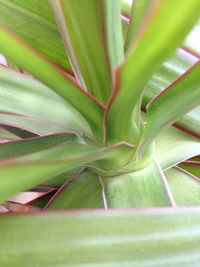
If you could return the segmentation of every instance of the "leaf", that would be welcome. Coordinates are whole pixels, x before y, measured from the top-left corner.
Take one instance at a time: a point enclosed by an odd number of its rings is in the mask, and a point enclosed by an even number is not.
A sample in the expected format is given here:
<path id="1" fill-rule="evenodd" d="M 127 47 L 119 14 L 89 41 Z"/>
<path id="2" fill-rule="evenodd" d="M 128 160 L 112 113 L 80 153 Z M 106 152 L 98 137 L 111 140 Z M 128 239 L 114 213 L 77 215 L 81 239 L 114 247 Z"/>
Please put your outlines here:
<path id="1" fill-rule="evenodd" d="M 0 126 L 0 143 L 4 141 L 2 140 L 7 141 L 9 141 L 21 139 L 19 137 L 14 134 L 11 133 L 5 129 Z"/>
<path id="2" fill-rule="evenodd" d="M 32 79 L 13 70 L 0 65 L 0 111 L 5 113 L 14 113 L 28 116 L 38 120 L 28 122 L 26 118 L 15 117 L 5 114 L 1 114 L 1 123 L 7 124 L 6 120 L 10 125 L 15 124 L 20 127 L 33 130 L 33 132 L 40 133 L 51 133 L 51 130 L 59 132 L 64 131 L 71 127 L 80 131 L 80 130 L 86 134 L 91 136 L 91 131 L 84 119 L 75 109 L 49 88 L 36 80 Z M 46 123 L 40 121 L 41 120 L 50 121 Z M 43 129 L 39 126 L 43 123 Z"/>
<path id="3" fill-rule="evenodd" d="M 194 162 L 196 161 L 188 161 L 181 163 L 179 166 L 183 169 L 190 173 L 196 177 L 200 179 L 200 162 L 198 161 Z"/>
<path id="4" fill-rule="evenodd" d="M 105 193 L 108 208 L 121 208 L 134 207 L 138 208 L 145 207 L 151 207 L 166 206 L 175 205 L 170 191 L 166 182 L 166 179 L 162 171 L 156 161 L 152 160 L 148 165 L 138 170 L 116 176 L 117 177 L 102 177 Z"/>
<path id="5" fill-rule="evenodd" d="M 199 132 L 200 126 L 200 106 L 197 106 L 197 107 L 188 113 L 184 115 L 181 119 L 176 122 L 175 125 L 179 128 L 185 130 L 187 133 L 187 131 L 193 135 L 197 137 L 200 137 L 200 130 Z"/>
<path id="6" fill-rule="evenodd" d="M 71 60 L 74 71 L 79 81 L 82 85 L 84 87 L 102 102 L 106 103 L 110 95 L 112 87 L 112 71 L 123 58 L 123 52 L 122 35 L 120 29 L 121 24 L 120 17 L 120 0 L 110 1 L 103 0 L 103 1 L 96 0 L 80 1 L 76 0 L 70 1 L 61 1 L 51 1 L 59 25 L 62 32 L 63 38 Z"/>
<path id="7" fill-rule="evenodd" d="M 113 157 L 116 151 L 121 148 L 124 144 L 119 144 L 113 147 L 101 148 L 94 146 L 78 144 L 79 143 L 72 143 L 70 144 L 63 144 L 56 147 L 37 152 L 27 155 L 16 158 L 12 158 L 5 160 L 0 161 L 0 202 L 4 201 L 14 194 L 21 191 L 32 187 L 38 184 L 41 184 L 61 174 L 85 164 L 102 158 Z"/>
<path id="8" fill-rule="evenodd" d="M 17 129 L 22 129 L 33 133 L 37 135 L 45 135 L 69 131 L 69 127 L 67 130 L 67 127 L 61 124 L 54 123 L 50 121 L 45 121 L 20 115 L 12 114 L 8 114 L 0 113 L 0 123 L 5 126 L 11 126 L 19 128 Z"/>
<path id="9" fill-rule="evenodd" d="M 193 67 L 174 82 L 152 101 L 148 107 L 147 111 L 146 126 L 144 129 L 143 138 L 144 142 L 146 142 L 154 137 L 156 132 L 157 134 L 165 127 L 171 124 L 176 121 L 179 117 L 196 106 L 200 104 L 199 90 L 200 86 L 200 81 L 199 77 L 200 69 L 200 64 L 196 63 L 194 67 Z"/>
<path id="10" fill-rule="evenodd" d="M 176 209 L 117 210 L 109 211 L 92 211 L 51 213 L 24 215 L 1 215 L 0 234 L 1 234 L 0 245 L 0 266 L 33 267 L 36 263 L 39 267 L 62 266 L 80 267 L 84 266 L 113 267 L 125 266 L 150 267 L 166 267 L 170 266 L 177 267 L 198 267 L 200 259 L 199 251 L 200 235 L 199 226 L 200 208 L 178 208 Z"/>
<path id="11" fill-rule="evenodd" d="M 139 125 L 139 121 L 135 123 L 137 127 L 133 127 L 132 121 L 133 113 L 138 107 L 138 103 L 141 99 L 144 87 L 147 82 L 159 67 L 161 63 L 165 60 L 182 41 L 199 17 L 200 2 L 197 0 L 193 0 L 189 2 L 185 0 L 181 2 L 181 9 L 179 2 L 171 0 L 159 1 L 157 8 L 150 18 L 146 22 L 144 30 L 134 43 L 130 52 L 129 52 L 125 61 L 118 71 L 118 86 L 114 93 L 109 105 L 109 110 L 107 116 L 107 135 L 108 143 L 119 140 L 125 140 L 131 143 L 136 143 L 138 136 L 134 134 Z"/>
<path id="12" fill-rule="evenodd" d="M 97 174 L 93 173 L 89 170 L 85 170 L 79 175 L 73 177 L 68 181 L 59 189 L 57 193 L 47 205 L 48 209 L 66 209 L 99 208 L 103 208 L 102 187 Z"/>
<path id="13" fill-rule="evenodd" d="M 167 61 L 163 62 L 161 66 L 146 85 L 142 101 L 142 109 L 146 109 L 147 104 L 157 95 L 160 93 L 167 87 L 176 79 L 186 71 L 198 61 L 197 57 L 183 49 L 178 49 Z M 199 135 L 200 121 L 200 108 L 198 107 L 186 114 L 176 121 L 176 126 L 181 127 L 182 129 L 189 130 L 193 134 L 197 136 Z"/>
<path id="14" fill-rule="evenodd" d="M 14 32 L 29 43 L 32 47 L 36 49 L 61 67 L 65 68 L 69 71 L 71 71 L 70 63 L 69 63 L 56 23 L 55 19 L 50 9 L 49 2 L 48 0 L 31 0 L 27 1 L 21 0 L 11 0 L 13 1 L 0 0 L 0 7 L 1 5 L 0 13 L 1 23 L 10 28 Z"/>
<path id="15" fill-rule="evenodd" d="M 4 160 L 10 158 L 18 157 L 20 156 L 24 156 L 32 153 L 41 151 L 50 148 L 54 147 L 58 145 L 73 141 L 78 138 L 72 133 L 68 133 L 70 134 L 56 134 L 47 136 L 30 138 L 26 140 L 19 140 L 10 142 L 3 144 L 0 145 L 0 160 Z"/>
<path id="16" fill-rule="evenodd" d="M 200 148 L 200 143 L 198 139 L 179 130 L 173 127 L 169 127 L 165 129 L 155 138 L 156 144 L 156 150 L 157 158 L 161 166 L 162 170 L 166 170 L 173 166 L 177 165 L 179 163 L 199 154 Z"/>
<path id="17" fill-rule="evenodd" d="M 125 51 L 127 51 L 131 44 L 133 39 L 139 30 L 141 25 L 143 24 L 143 21 L 145 17 L 149 12 L 149 6 L 153 5 L 153 1 L 145 0 L 136 0 L 134 1 L 133 1 L 130 13 L 130 18 L 128 26 L 128 28 L 125 41 Z"/>
<path id="18" fill-rule="evenodd" d="M 101 107 L 96 103 L 94 99 L 90 97 L 82 90 L 67 76 L 60 72 L 51 64 L 43 58 L 23 41 L 18 38 L 15 34 L 10 32 L 2 26 L 0 26 L 0 50 L 6 56 L 11 59 L 18 65 L 23 69 L 27 71 L 39 80 L 41 81 L 63 98 L 66 101 L 72 105 L 88 122 L 93 129 L 97 136 L 98 139 L 102 134 L 100 128 L 102 121 L 103 112 Z"/>
<path id="19" fill-rule="evenodd" d="M 183 45 L 187 48 L 191 50 L 196 54 L 199 56 L 200 56 L 200 49 L 198 44 L 199 44 L 200 27 L 200 19 L 197 24 L 194 27 L 190 33 L 184 41 L 184 44 Z"/>
<path id="20" fill-rule="evenodd" d="M 200 181 L 194 176 L 180 168 L 174 167 L 176 168 L 172 168 L 165 172 L 166 177 L 169 185 L 172 192 L 177 205 L 182 206 L 199 206 L 200 204 Z"/>
<path id="21" fill-rule="evenodd" d="M 145 86 L 144 94 L 143 96 L 142 103 L 142 107 L 145 109 L 147 105 L 152 99 L 153 98 L 160 93 L 173 82 L 181 75 L 183 74 L 198 61 L 198 58 L 196 57 L 192 54 L 184 49 L 180 48 L 178 48 L 173 54 L 171 57 L 164 61 Z"/>

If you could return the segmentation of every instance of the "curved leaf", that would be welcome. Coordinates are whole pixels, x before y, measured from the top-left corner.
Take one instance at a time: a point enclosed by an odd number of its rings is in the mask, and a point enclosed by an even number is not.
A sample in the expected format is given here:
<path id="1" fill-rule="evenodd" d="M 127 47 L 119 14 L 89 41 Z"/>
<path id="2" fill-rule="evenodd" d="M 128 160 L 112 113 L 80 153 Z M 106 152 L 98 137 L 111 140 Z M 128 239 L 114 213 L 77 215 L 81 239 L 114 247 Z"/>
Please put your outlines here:
<path id="1" fill-rule="evenodd" d="M 169 127 L 164 130 L 157 136 L 155 140 L 156 142 L 156 148 L 157 158 L 160 164 L 162 169 L 165 170 L 169 169 L 169 168 L 178 164 L 181 162 L 186 160 L 199 154 L 200 148 L 200 140 L 179 130 L 173 127 Z"/>
<path id="2" fill-rule="evenodd" d="M 58 131 L 66 131 L 66 127 L 70 127 L 87 134 L 91 135 L 91 131 L 88 126 L 84 119 L 70 104 L 66 103 L 63 99 L 50 89 L 46 86 L 39 82 L 25 75 L 19 73 L 13 70 L 0 65 L 0 111 L 2 112 L 19 114 L 34 118 L 39 120 L 34 122 L 28 123 L 24 117 L 24 119 L 19 117 L 13 117 L 1 114 L 1 123 L 8 122 L 19 125 L 24 126 L 29 129 L 32 128 L 37 133 L 45 132 L 45 122 L 43 126 L 44 127 L 43 131 L 40 126 L 40 120 L 49 121 L 49 130 L 54 129 Z"/>
<path id="3" fill-rule="evenodd" d="M 102 119 L 103 114 L 102 107 L 96 103 L 94 99 L 90 97 L 73 82 L 70 78 L 59 71 L 51 64 L 43 58 L 36 52 L 32 49 L 24 42 L 17 36 L 13 33 L 9 32 L 4 26 L 0 26 L 0 49 L 6 56 L 14 61 L 18 65 L 23 69 L 27 71 L 45 84 L 59 95 L 66 101 L 72 105 L 88 122 L 93 129 L 97 136 L 97 138 L 101 136 L 102 137 L 101 129 Z M 89 108 L 90 112 L 87 112 Z"/>
<path id="4" fill-rule="evenodd" d="M 165 127 L 171 124 L 176 121 L 179 117 L 200 104 L 200 95 L 199 97 L 200 81 L 199 77 L 200 69 L 200 64 L 198 61 L 192 68 L 180 77 L 173 83 L 162 92 L 161 94 L 154 98 L 148 107 L 147 111 L 146 124 L 143 135 L 143 142 L 146 142 L 154 137 L 156 132 L 157 134 Z"/>
<path id="5" fill-rule="evenodd" d="M 125 140 L 135 144 L 137 141 L 137 136 L 135 136 L 135 127 L 133 127 L 132 122 L 133 113 L 138 107 L 138 101 L 141 100 L 144 87 L 154 72 L 158 69 L 160 65 L 173 51 L 182 41 L 199 17 L 200 2 L 197 0 L 189 1 L 185 0 L 181 2 L 181 9 L 178 1 L 169 0 L 165 1 L 159 1 L 155 8 L 155 13 L 152 13 L 145 25 L 144 30 L 134 42 L 125 62 L 119 69 L 118 86 L 113 95 L 113 97 L 110 102 L 107 118 L 107 132 L 108 144 L 114 141 Z"/>
<path id="6" fill-rule="evenodd" d="M 102 148 L 95 146 L 84 145 L 76 143 L 72 143 L 70 144 L 65 144 L 59 145 L 53 148 L 49 148 L 42 151 L 36 152 L 22 156 L 0 161 L 0 202 L 4 201 L 14 194 L 21 191 L 32 187 L 38 184 L 41 184 L 50 179 L 70 170 L 72 170 L 85 164 L 96 160 L 113 156 L 116 150 L 121 149 L 122 143 L 112 147 Z"/>
<path id="7" fill-rule="evenodd" d="M 46 56 L 52 61 L 71 72 L 70 62 L 69 63 L 59 32 L 55 19 L 50 9 L 49 0 L 31 0 L 27 1 L 23 0 L 14 0 L 10 1 L 4 0 L 0 0 L 0 7 L 1 5 L 0 13 L 1 23 L 2 23 L 29 43 L 33 47 Z"/>
<path id="8" fill-rule="evenodd" d="M 112 85 L 112 71 L 123 57 L 123 49 L 121 29 L 120 10 L 119 0 L 109 1 L 104 0 L 102 1 L 97 0 L 79 1 L 80 0 L 66 1 L 61 0 L 57 1 L 51 1 L 55 13 L 62 32 L 64 41 L 70 57 L 74 71 L 83 87 L 84 87 L 102 102 L 106 103 L 111 93 Z"/>

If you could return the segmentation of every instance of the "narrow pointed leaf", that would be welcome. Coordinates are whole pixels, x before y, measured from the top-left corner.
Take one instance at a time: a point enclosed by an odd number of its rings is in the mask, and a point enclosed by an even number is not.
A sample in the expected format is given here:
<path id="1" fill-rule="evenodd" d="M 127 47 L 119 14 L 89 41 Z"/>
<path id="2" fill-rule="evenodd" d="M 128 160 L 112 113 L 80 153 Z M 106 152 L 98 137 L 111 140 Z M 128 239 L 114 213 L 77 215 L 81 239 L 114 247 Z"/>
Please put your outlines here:
<path id="1" fill-rule="evenodd" d="M 198 106 L 183 116 L 174 124 L 179 128 L 185 130 L 187 133 L 187 131 L 195 136 L 200 137 L 200 106 Z"/>
<path id="2" fill-rule="evenodd" d="M 152 77 L 145 87 L 144 93 L 142 101 L 142 109 L 146 109 L 147 104 L 157 95 L 159 94 L 180 76 L 196 63 L 199 59 L 195 56 L 189 52 L 182 49 L 177 49 L 178 50 L 173 54 L 174 55 L 164 62 L 162 64 L 156 73 Z M 186 114 L 176 121 L 176 126 L 180 127 L 183 129 L 188 130 L 192 133 L 197 136 L 199 135 L 200 123 L 200 108 L 198 107 Z"/>
<path id="3" fill-rule="evenodd" d="M 10 126 L 15 127 L 19 129 L 22 129 L 31 133 L 33 133 L 37 135 L 45 135 L 57 133 L 62 132 L 72 131 L 73 130 L 61 124 L 55 123 L 51 121 L 47 121 L 41 120 L 35 118 L 29 117 L 13 114 L 8 114 L 0 113 L 0 124 L 4 125 L 5 126 Z"/>
<path id="4" fill-rule="evenodd" d="M 76 0 L 68 1 L 58 0 L 60 1 L 52 1 L 52 5 L 56 14 L 69 55 L 76 75 L 82 85 L 83 86 L 101 101 L 105 103 L 108 99 L 111 92 L 112 84 L 112 71 L 123 58 L 123 50 L 121 28 L 119 0 L 109 1 L 104 0 L 102 1 L 96 0 L 80 1 Z"/>
<path id="5" fill-rule="evenodd" d="M 87 170 L 86 170 L 77 177 L 75 177 L 70 181 L 68 182 L 63 186 L 61 188 L 57 193 L 59 194 L 52 199 L 52 204 L 48 205 L 48 209 L 60 209 L 58 210 L 65 209 L 71 209 L 94 208 L 103 208 L 102 187 L 97 174 L 91 172 Z"/>
<path id="6" fill-rule="evenodd" d="M 107 117 L 107 132 L 108 142 L 112 142 L 112 140 L 125 140 L 133 143 L 137 141 L 134 133 L 135 129 L 131 123 L 134 111 L 138 108 L 138 101 L 141 100 L 144 87 L 147 82 L 165 59 L 170 56 L 174 49 L 177 48 L 199 17 L 200 2 L 196 0 L 189 2 L 185 0 L 181 2 L 181 9 L 178 1 L 169 0 L 165 1 L 160 1 L 148 21 L 145 25 L 144 30 L 134 43 L 132 48 L 128 55 L 126 60 L 118 71 L 118 87 L 110 103 L 110 108 Z"/>
<path id="7" fill-rule="evenodd" d="M 179 130 L 173 127 L 169 127 L 164 130 L 157 136 L 155 140 L 156 142 L 156 147 L 157 159 L 158 159 L 162 169 L 165 170 L 180 163 L 181 162 L 199 154 L 200 148 L 200 140 Z"/>
<path id="8" fill-rule="evenodd" d="M 76 143 L 70 144 L 63 144 L 56 147 L 37 152 L 27 155 L 0 161 L 0 202 L 4 201 L 14 194 L 21 191 L 32 187 L 38 184 L 41 184 L 69 170 L 73 170 L 81 165 L 103 158 L 110 157 L 115 150 L 120 149 L 120 145 L 112 147 L 101 148 L 94 146 L 84 145 Z"/>
<path id="9" fill-rule="evenodd" d="M 127 33 L 125 41 L 125 51 L 127 51 L 131 44 L 133 39 L 138 31 L 139 31 L 140 27 L 143 23 L 143 21 L 148 12 L 148 9 L 150 5 L 154 3 L 153 2 L 152 0 L 137 0 L 133 1 L 130 13 L 130 17 L 128 27 Z"/>
<path id="10" fill-rule="evenodd" d="M 1 5 L 0 14 L 1 22 L 29 43 L 33 47 L 46 56 L 53 62 L 66 69 L 71 71 L 71 67 L 64 48 L 55 19 L 51 11 L 50 6 L 48 0 L 28 0 L 30 1 L 14 0 L 10 1 L 4 0 L 0 0 L 0 7 Z"/>
<path id="11" fill-rule="evenodd" d="M 70 103 L 73 107 L 83 115 L 90 124 L 96 134 L 100 136 L 101 134 L 99 129 L 100 127 L 102 115 L 102 109 L 71 80 L 64 75 L 60 72 L 51 64 L 38 54 L 25 43 L 12 33 L 2 26 L 0 26 L 0 49 L 7 57 L 11 59 L 22 68 L 26 70 L 39 80 L 48 86 L 53 90 L 65 100 Z M 87 111 L 90 110 L 90 112 Z"/>
<path id="12" fill-rule="evenodd" d="M 148 207 L 169 206 L 174 205 L 173 199 L 170 192 L 167 184 L 166 179 L 162 171 L 156 162 L 153 161 L 145 167 L 135 171 L 125 174 L 120 175 L 115 177 L 102 177 L 107 202 L 107 206 L 112 208 L 123 207 L 121 208 L 134 207 L 140 208 L 143 207 Z"/>
<path id="13" fill-rule="evenodd" d="M 179 166 L 183 169 L 190 173 L 196 177 L 200 179 L 200 163 L 198 160 L 197 162 L 191 161 L 188 161 L 181 163 Z"/>
<path id="14" fill-rule="evenodd" d="M 148 108 L 146 121 L 147 121 L 146 127 L 144 130 L 144 134 L 143 139 L 149 140 L 164 127 L 171 124 L 176 121 L 179 117 L 196 106 L 200 104 L 200 97 L 199 93 L 200 87 L 200 81 L 199 77 L 200 69 L 200 64 L 196 63 L 194 67 L 193 67 L 182 76 L 178 79 L 157 97 L 155 98 Z"/>
<path id="15" fill-rule="evenodd" d="M 199 180 L 194 176 L 183 170 L 179 168 L 171 168 L 171 169 L 165 172 L 166 177 L 174 198 L 178 206 L 199 206 L 200 204 L 200 180 Z"/>
<path id="16" fill-rule="evenodd" d="M 124 266 L 131 267 L 135 266 L 140 267 L 166 267 L 170 266 L 177 267 L 198 267 L 200 260 L 199 249 L 200 237 L 199 222 L 200 212 L 200 208 L 178 208 L 176 209 L 135 210 L 99 211 L 92 211 L 57 213 L 50 213 L 26 215 L 2 215 L 0 227 L 0 262 L 1 266 L 30 267 L 35 267 L 36 262 L 38 267 L 46 267 L 53 266 L 58 267 L 63 266 L 80 267 L 84 266 L 113 267 L 119 267 Z"/>
<path id="17" fill-rule="evenodd" d="M 36 80 L 32 79 L 13 70 L 0 65 L 0 111 L 3 112 L 20 114 L 24 115 L 42 120 L 52 121 L 52 125 L 48 125 L 58 131 L 65 131 L 67 127 L 71 127 L 85 133 L 91 135 L 91 131 L 82 116 L 69 104 L 49 88 Z M 21 121 L 20 118 L 9 117 L 5 117 L 1 114 L 2 123 L 6 122 L 5 121 L 16 124 L 20 126 L 20 123 L 29 129 L 34 126 L 34 124 L 38 125 L 39 129 L 37 129 L 37 125 L 35 131 L 40 133 L 42 129 L 39 126 L 40 122 L 36 122 L 28 123 L 24 117 L 24 121 Z M 44 132 L 45 130 L 45 123 L 44 125 Z M 53 125 L 56 123 L 58 125 Z"/>
<path id="18" fill-rule="evenodd" d="M 30 138 L 26 140 L 22 140 L 14 141 L 4 144 L 0 145 L 0 160 L 5 160 L 5 159 L 17 157 L 22 156 L 36 152 L 38 152 L 46 149 L 51 148 L 56 146 L 67 142 L 74 141 L 77 137 L 71 133 L 68 134 L 58 134 L 40 137 L 38 137 Z"/>
<path id="19" fill-rule="evenodd" d="M 142 104 L 142 108 L 146 108 L 147 104 L 157 95 L 159 94 L 167 87 L 173 82 L 181 75 L 183 74 L 199 60 L 198 58 L 189 52 L 181 48 L 180 48 L 175 51 L 172 56 L 163 62 L 159 68 L 151 78 L 145 86 L 144 95 L 143 94 Z"/>

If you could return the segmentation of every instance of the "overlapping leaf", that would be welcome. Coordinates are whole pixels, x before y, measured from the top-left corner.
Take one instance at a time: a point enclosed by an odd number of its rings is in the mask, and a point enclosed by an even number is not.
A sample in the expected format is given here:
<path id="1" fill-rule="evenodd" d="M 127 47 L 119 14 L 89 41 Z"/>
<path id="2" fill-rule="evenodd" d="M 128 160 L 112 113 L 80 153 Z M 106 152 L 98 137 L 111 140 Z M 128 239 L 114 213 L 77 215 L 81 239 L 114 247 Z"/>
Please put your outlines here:
<path id="1" fill-rule="evenodd" d="M 179 3 L 171 0 L 168 0 L 163 2 L 161 1 L 155 6 L 155 10 L 146 22 L 144 29 L 140 32 L 140 36 L 134 41 L 132 49 L 129 53 L 125 62 L 119 70 L 118 89 L 118 93 L 113 95 L 113 98 L 110 104 L 110 109 L 107 118 L 107 130 L 108 142 L 112 142 L 118 140 L 126 140 L 133 143 L 137 141 L 137 136 L 134 135 L 135 128 L 131 122 L 134 110 L 138 108 L 138 102 L 141 98 L 144 86 L 151 76 L 157 70 L 160 65 L 173 51 L 182 41 L 199 17 L 198 9 L 200 8 L 200 2 L 196 0 L 189 2 L 185 0 L 181 2 L 182 8 L 180 9 Z M 120 124 L 116 123 L 120 121 Z"/>
<path id="2" fill-rule="evenodd" d="M 199 78 L 200 68 L 200 64 L 198 61 L 193 67 L 183 75 L 179 78 L 164 91 L 154 99 L 148 108 L 147 112 L 147 116 L 146 120 L 147 122 L 146 126 L 144 130 L 144 134 L 143 139 L 149 140 L 157 133 L 164 127 L 171 124 L 176 121 L 179 117 L 200 104 L 200 98 L 199 94 L 200 88 L 200 82 Z"/>
<path id="3" fill-rule="evenodd" d="M 175 204 L 172 195 L 166 182 L 166 179 L 162 171 L 156 161 L 152 159 L 148 165 L 138 170 L 116 176 L 117 177 L 101 177 L 104 185 L 105 194 L 107 202 L 107 206 L 112 208 L 123 207 L 121 208 L 134 207 L 140 208 L 147 207 L 170 206 Z"/>
<path id="4" fill-rule="evenodd" d="M 67 48 L 75 74 L 82 85 L 102 102 L 106 103 L 111 93 L 113 80 L 112 73 L 117 64 L 123 59 L 123 49 L 121 28 L 119 0 L 109 1 L 104 0 L 102 1 L 97 0 L 79 1 L 78 0 L 68 1 L 59 0 L 51 2 L 63 35 L 63 38 Z"/>
<path id="5" fill-rule="evenodd" d="M 62 73 L 51 64 L 42 57 L 25 43 L 12 33 L 2 26 L 0 26 L 0 49 L 7 57 L 11 59 L 23 69 L 27 70 L 28 72 L 48 86 L 65 100 L 72 105 L 75 109 L 81 113 L 88 122 L 92 128 L 98 138 L 101 138 L 102 134 L 100 129 L 102 117 L 102 110 L 100 106 L 90 97 L 82 90 L 67 76 Z M 86 112 L 89 108 L 90 112 Z"/>
<path id="6" fill-rule="evenodd" d="M 55 19 L 51 11 L 48 0 L 28 0 L 30 1 L 15 0 L 9 1 L 5 0 L 1 0 L 0 3 L 1 8 L 0 11 L 1 22 L 28 42 L 33 47 L 42 53 L 50 59 L 61 67 L 67 68 L 70 72 L 71 68 L 65 52 L 64 48 Z"/>

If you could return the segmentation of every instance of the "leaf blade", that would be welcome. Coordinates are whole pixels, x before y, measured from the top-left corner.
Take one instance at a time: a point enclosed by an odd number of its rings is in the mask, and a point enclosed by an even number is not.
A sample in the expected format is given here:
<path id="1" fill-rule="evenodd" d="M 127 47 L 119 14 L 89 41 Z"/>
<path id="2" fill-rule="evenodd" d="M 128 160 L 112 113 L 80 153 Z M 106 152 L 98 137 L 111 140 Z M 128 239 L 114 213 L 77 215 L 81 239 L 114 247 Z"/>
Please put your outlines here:
<path id="1" fill-rule="evenodd" d="M 60 0 L 51 2 L 63 35 L 63 38 L 70 56 L 74 71 L 83 87 L 87 88 L 89 92 L 90 92 L 101 101 L 105 104 L 109 97 L 112 86 L 112 71 L 123 57 L 123 53 L 122 36 L 120 30 L 120 9 L 119 0 L 113 1 L 91 1 L 81 2 L 76 0 L 74 1 L 64 1 Z M 113 24 L 112 16 L 115 22 Z"/>
<path id="2" fill-rule="evenodd" d="M 152 20 L 141 34 L 141 36 L 130 51 L 125 62 L 119 70 L 119 74 L 118 89 L 113 94 L 113 98 L 111 99 L 107 118 L 107 133 L 108 143 L 113 140 L 125 140 L 131 143 L 137 142 L 137 137 L 134 133 L 139 126 L 139 121 L 136 122 L 136 128 L 132 124 L 133 112 L 138 109 L 138 103 L 141 99 L 144 87 L 148 80 L 161 64 L 183 40 L 187 33 L 197 20 L 199 16 L 197 10 L 200 6 L 199 1 L 195 0 L 191 3 L 185 0 L 182 4 L 182 8 L 180 9 L 179 3 L 171 0 L 161 1 L 158 9 L 156 9 L 156 14 L 152 15 Z M 184 27 L 185 22 L 188 28 Z M 120 121 L 120 125 L 116 122 Z"/>
<path id="3" fill-rule="evenodd" d="M 3 26 L 0 26 L 0 49 L 4 54 L 10 58 L 21 67 L 26 70 L 45 84 L 63 98 L 64 100 L 69 102 L 80 113 L 85 117 L 88 121 L 90 125 L 97 134 L 101 136 L 100 130 L 101 126 L 102 114 L 103 112 L 101 107 L 90 97 L 82 90 L 70 79 L 60 72 L 51 64 L 39 55 L 25 43 Z M 89 108 L 91 112 L 85 111 Z"/>
<path id="4" fill-rule="evenodd" d="M 136 210 L 98 211 L 89 211 L 66 213 L 52 213 L 25 215 L 1 215 L 0 233 L 2 237 L 0 240 L 0 264 L 6 267 L 9 266 L 24 267 L 28 266 L 33 267 L 36 261 L 39 267 L 56 266 L 68 265 L 79 267 L 86 265 L 92 265 L 102 267 L 127 266 L 148 267 L 165 267 L 169 266 L 178 267 L 182 266 L 187 267 L 198 266 L 200 258 L 198 247 L 200 241 L 199 222 L 200 211 L 199 208 L 179 208 L 175 209 Z"/>
<path id="5" fill-rule="evenodd" d="M 200 104 L 199 90 L 200 86 L 199 74 L 200 70 L 200 65 L 198 61 L 193 67 L 179 78 L 167 88 L 159 95 L 153 101 L 148 108 L 147 113 L 147 123 L 144 129 L 143 138 L 148 140 L 154 135 L 155 137 L 155 132 L 158 133 L 165 127 L 173 123 L 179 117 Z M 183 101 L 186 101 L 185 104 L 183 104 Z"/>

